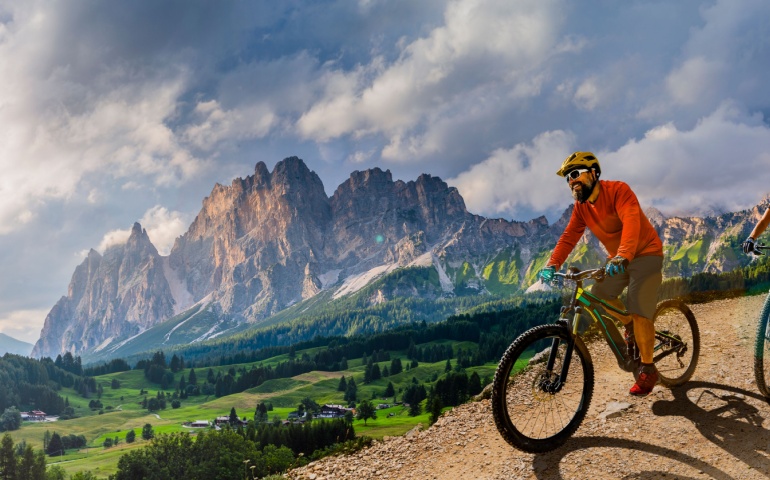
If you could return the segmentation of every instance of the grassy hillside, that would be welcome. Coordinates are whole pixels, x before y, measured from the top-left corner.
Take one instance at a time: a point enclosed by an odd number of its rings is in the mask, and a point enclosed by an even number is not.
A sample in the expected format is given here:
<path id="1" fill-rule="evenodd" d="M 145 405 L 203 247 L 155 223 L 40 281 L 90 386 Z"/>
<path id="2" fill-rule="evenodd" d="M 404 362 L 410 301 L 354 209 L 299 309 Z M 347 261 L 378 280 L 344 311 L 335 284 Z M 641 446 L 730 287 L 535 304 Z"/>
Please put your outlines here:
<path id="1" fill-rule="evenodd" d="M 182 401 L 181 407 L 176 409 L 170 407 L 151 413 L 141 406 L 142 399 L 155 397 L 160 387 L 145 380 L 143 371 L 135 370 L 98 376 L 96 380 L 103 390 L 100 400 L 104 408 L 91 410 L 88 406 L 90 399 L 80 398 L 74 390 L 64 389 L 60 393 L 67 398 L 79 417 L 71 420 L 43 423 L 25 422 L 20 430 L 10 432 L 15 443 L 23 441 L 37 449 L 42 449 L 45 431 L 62 435 L 84 435 L 88 442 L 87 448 L 67 452 L 65 456 L 48 459 L 49 464 L 60 464 L 69 474 L 89 470 L 101 478 L 106 478 L 116 472 L 119 456 L 129 450 L 148 444 L 141 437 L 143 425 L 150 423 L 156 434 L 176 432 L 196 432 L 182 424 L 198 420 L 213 420 L 218 416 L 227 416 L 234 407 L 239 416 L 252 419 L 258 402 L 269 402 L 274 408 L 269 413 L 270 421 L 276 418 L 285 419 L 305 397 L 310 397 L 319 404 L 345 404 L 344 393 L 337 390 L 341 376 L 354 379 L 358 384 L 358 399 L 373 399 L 374 403 L 392 402 L 393 398 L 381 398 L 388 382 L 393 382 L 397 398 L 405 387 L 415 381 L 431 386 L 444 372 L 446 362 L 424 363 L 395 375 L 364 384 L 364 366 L 359 359 L 350 360 L 348 369 L 337 372 L 314 371 L 293 377 L 270 380 L 255 388 L 239 393 L 218 398 L 213 395 L 192 396 Z M 388 435 L 401 435 L 419 423 L 428 424 L 427 413 L 412 418 L 404 406 L 396 406 L 378 412 L 378 418 L 365 422 L 356 420 L 354 424 L 357 434 L 378 438 Z M 258 365 L 277 365 L 287 360 L 287 355 L 281 355 L 255 363 L 211 367 L 213 373 L 246 370 Z M 495 363 L 468 368 L 468 373 L 475 371 L 483 378 L 494 374 Z M 474 343 L 445 341 L 440 343 L 456 348 L 473 349 Z M 388 351 L 391 358 L 400 358 L 407 365 L 406 351 Z M 128 445 L 125 440 L 128 430 L 136 432 L 136 442 Z M 119 439 L 118 447 L 103 448 L 104 441 L 108 439 Z M 296 356 L 314 355 L 318 349 L 297 350 Z M 183 376 L 189 377 L 190 368 L 176 372 L 175 383 Z M 196 369 L 196 376 L 204 381 L 209 368 Z M 118 380 L 120 388 L 112 389 L 113 380 Z M 388 361 L 377 363 L 381 368 L 390 365 Z M 417 346 L 430 346 L 436 342 L 431 342 Z"/>

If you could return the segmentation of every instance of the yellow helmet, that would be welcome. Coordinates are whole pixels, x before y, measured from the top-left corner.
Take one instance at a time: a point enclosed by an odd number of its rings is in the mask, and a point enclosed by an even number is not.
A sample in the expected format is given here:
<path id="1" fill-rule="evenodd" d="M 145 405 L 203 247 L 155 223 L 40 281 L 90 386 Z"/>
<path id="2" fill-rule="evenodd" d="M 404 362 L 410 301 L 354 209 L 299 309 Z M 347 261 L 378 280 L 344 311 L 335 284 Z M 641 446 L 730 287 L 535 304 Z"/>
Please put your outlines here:
<path id="1" fill-rule="evenodd" d="M 566 158 L 561 167 L 557 172 L 557 175 L 562 177 L 572 170 L 579 168 L 595 169 L 598 176 L 601 172 L 600 166 L 597 158 L 590 152 L 575 152 Z"/>

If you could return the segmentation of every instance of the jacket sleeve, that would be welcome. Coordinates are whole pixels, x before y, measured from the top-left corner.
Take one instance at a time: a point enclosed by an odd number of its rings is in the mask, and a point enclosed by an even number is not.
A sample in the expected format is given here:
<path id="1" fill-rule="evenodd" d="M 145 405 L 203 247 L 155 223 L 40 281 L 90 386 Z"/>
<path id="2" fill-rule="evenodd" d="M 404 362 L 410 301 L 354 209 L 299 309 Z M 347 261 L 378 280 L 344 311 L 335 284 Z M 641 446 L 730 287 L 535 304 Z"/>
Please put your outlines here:
<path id="1" fill-rule="evenodd" d="M 572 212 L 570 219 L 567 226 L 559 239 L 549 260 L 546 265 L 554 267 L 559 270 L 582 236 L 586 228 L 585 222 L 578 212 L 576 207 Z"/>
<path id="2" fill-rule="evenodd" d="M 621 188 L 616 193 L 615 205 L 617 214 L 622 223 L 622 230 L 620 242 L 616 255 L 622 256 L 631 262 L 635 257 L 639 243 L 641 228 L 641 208 L 636 196 L 628 185 L 623 183 Z"/>

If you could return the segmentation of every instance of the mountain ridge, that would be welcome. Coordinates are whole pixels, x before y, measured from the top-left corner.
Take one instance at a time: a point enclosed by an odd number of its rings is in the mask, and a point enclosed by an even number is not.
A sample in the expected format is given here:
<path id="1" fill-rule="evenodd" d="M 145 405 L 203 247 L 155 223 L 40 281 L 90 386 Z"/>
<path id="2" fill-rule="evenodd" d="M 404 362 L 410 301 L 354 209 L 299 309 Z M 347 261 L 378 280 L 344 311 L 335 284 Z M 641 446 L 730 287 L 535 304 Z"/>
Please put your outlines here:
<path id="1" fill-rule="evenodd" d="M 526 222 L 487 218 L 469 213 L 459 192 L 439 178 L 424 173 L 412 181 L 393 180 L 391 172 L 377 168 L 354 172 L 327 197 L 321 179 L 297 157 L 289 157 L 277 163 L 271 173 L 263 161 L 256 164 L 253 175 L 234 179 L 229 186 L 216 184 L 185 234 L 177 238 L 168 256 L 160 256 L 141 225 L 134 223 L 128 243 L 111 247 L 102 255 L 92 250 L 73 275 L 67 292 L 50 311 L 32 355 L 53 356 L 66 351 L 83 355 L 115 351 L 124 342 L 199 305 L 211 317 L 200 325 L 187 321 L 177 341 L 198 341 L 251 328 L 294 305 L 333 289 L 332 301 L 358 292 L 363 286 L 411 265 L 435 270 L 436 275 L 413 285 L 408 278 L 392 292 L 380 291 L 371 302 L 384 302 L 401 295 L 431 298 L 492 294 L 505 296 L 520 292 L 533 281 L 568 220 L 572 206 L 552 225 L 542 216 Z M 689 275 L 703 271 L 726 271 L 748 260 L 737 252 L 743 235 L 760 216 L 759 208 L 712 217 L 666 217 L 651 207 L 646 209 L 664 241 L 668 260 L 663 268 L 666 276 Z M 602 261 L 605 253 L 590 232 L 584 236 L 568 261 L 585 267 Z"/>
<path id="2" fill-rule="evenodd" d="M 29 356 L 33 348 L 33 345 L 27 342 L 22 341 L 0 332 L 0 357 L 6 353 L 25 356 Z"/>

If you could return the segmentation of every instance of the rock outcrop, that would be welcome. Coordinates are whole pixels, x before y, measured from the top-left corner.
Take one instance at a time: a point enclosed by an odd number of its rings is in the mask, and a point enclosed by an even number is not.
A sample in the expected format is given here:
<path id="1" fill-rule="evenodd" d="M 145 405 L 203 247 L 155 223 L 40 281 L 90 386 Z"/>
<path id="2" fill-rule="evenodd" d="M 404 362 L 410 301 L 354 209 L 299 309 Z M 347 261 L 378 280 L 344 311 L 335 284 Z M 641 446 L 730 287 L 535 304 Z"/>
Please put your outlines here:
<path id="1" fill-rule="evenodd" d="M 77 267 L 70 283 L 67 296 L 61 298 L 47 316 L 41 335 L 32 352 L 32 356 L 53 356 L 66 351 L 76 352 L 98 349 L 103 342 L 115 339 L 125 339 L 142 331 L 173 315 L 174 311 L 173 298 L 163 270 L 163 260 L 140 225 L 135 223 L 126 244 L 108 248 L 103 256 L 92 249 L 83 263 Z"/>

